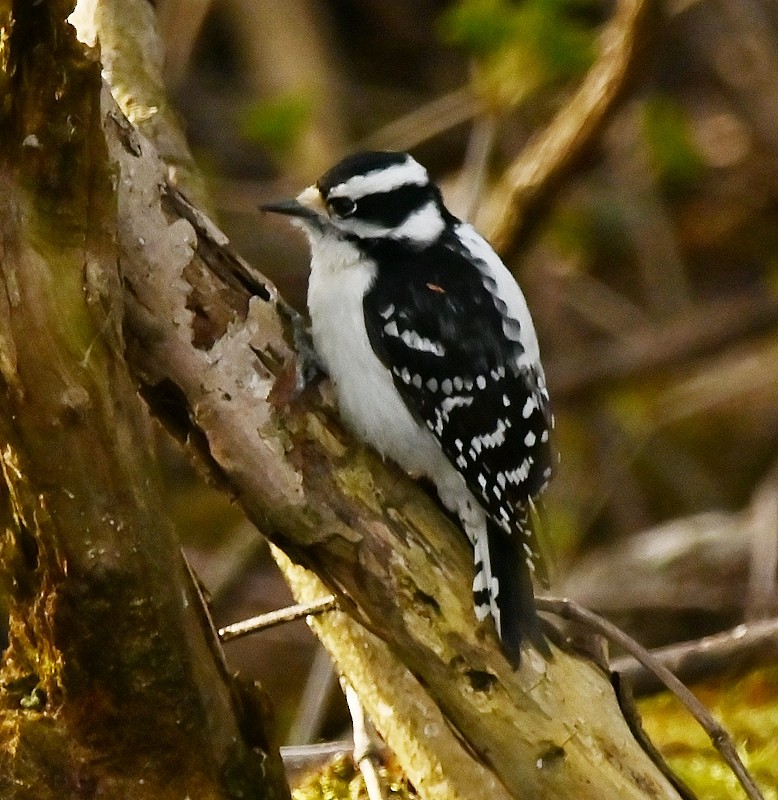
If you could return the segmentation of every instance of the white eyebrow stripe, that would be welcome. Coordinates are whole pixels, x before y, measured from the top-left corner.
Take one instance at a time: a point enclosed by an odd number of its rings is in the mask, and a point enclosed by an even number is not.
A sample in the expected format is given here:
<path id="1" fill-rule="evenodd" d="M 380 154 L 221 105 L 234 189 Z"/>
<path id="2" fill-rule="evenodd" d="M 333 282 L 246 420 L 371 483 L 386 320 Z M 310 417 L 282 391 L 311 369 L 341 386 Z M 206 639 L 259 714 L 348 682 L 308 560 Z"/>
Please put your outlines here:
<path id="1" fill-rule="evenodd" d="M 332 224 L 339 229 L 363 239 L 376 238 L 387 238 L 406 241 L 419 245 L 427 245 L 437 240 L 445 228 L 445 222 L 442 217 L 439 210 L 433 201 L 428 201 L 425 205 L 413 212 L 398 227 L 389 227 L 365 221 L 350 217 L 342 221 L 333 219 Z"/>
<path id="2" fill-rule="evenodd" d="M 327 197 L 346 196 L 356 200 L 367 195 L 392 191 L 404 185 L 426 185 L 429 180 L 427 170 L 410 156 L 405 162 L 380 169 L 375 170 L 363 175 L 356 175 L 344 182 L 333 187 Z"/>

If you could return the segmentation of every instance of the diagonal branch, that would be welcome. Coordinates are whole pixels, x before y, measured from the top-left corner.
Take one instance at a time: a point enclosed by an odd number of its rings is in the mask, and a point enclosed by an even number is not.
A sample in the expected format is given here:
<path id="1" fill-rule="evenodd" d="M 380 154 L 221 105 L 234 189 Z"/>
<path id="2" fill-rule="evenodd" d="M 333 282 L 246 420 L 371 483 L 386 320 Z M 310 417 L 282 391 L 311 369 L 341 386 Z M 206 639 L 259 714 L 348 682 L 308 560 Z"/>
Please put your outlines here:
<path id="1" fill-rule="evenodd" d="M 106 99 L 105 131 L 119 170 L 122 268 L 126 283 L 128 354 L 148 402 L 242 505 L 250 519 L 297 562 L 312 568 L 351 617 L 391 644 L 391 650 L 346 624 L 347 615 L 335 611 L 328 646 L 344 672 L 354 653 L 371 654 L 374 670 L 371 681 L 349 679 L 363 697 L 378 687 L 395 699 L 394 682 L 404 673 L 421 703 L 438 708 L 437 737 L 425 737 L 420 723 L 410 747 L 415 758 L 423 748 L 427 760 L 412 759 L 406 736 L 386 737 L 393 751 L 410 753 L 404 764 L 415 784 L 438 785 L 441 769 L 449 782 L 449 796 L 466 797 L 535 795 L 577 799 L 675 797 L 674 791 L 631 736 L 606 677 L 590 665 L 559 651 L 549 663 L 528 651 L 518 672 L 510 669 L 489 631 L 475 625 L 470 599 L 471 561 L 466 540 L 418 485 L 349 438 L 338 423 L 324 384 L 312 389 L 290 407 L 278 409 L 270 396 L 277 379 L 292 362 L 295 317 L 271 284 L 236 255 L 222 234 L 172 189 L 164 189 L 164 172 L 149 144 L 138 137 Z M 470 765 L 462 773 L 447 769 L 457 759 Z M 365 706 L 381 728 L 370 701 Z"/>
<path id="2" fill-rule="evenodd" d="M 482 229 L 495 248 L 505 257 L 515 251 L 564 175 L 600 132 L 605 121 L 627 86 L 644 40 L 645 29 L 656 8 L 654 0 L 619 0 L 615 14 L 601 35 L 601 54 L 570 101 L 558 113 L 548 126 L 538 133 L 505 172 L 493 191 L 484 214 Z"/>

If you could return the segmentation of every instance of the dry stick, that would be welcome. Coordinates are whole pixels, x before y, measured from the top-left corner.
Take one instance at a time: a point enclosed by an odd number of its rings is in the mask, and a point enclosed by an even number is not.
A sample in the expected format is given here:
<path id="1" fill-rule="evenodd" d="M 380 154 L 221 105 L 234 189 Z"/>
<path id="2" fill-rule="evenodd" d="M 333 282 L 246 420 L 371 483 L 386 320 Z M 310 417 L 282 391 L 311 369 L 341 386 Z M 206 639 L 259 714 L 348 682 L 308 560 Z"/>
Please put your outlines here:
<path id="1" fill-rule="evenodd" d="M 592 141 L 625 88 L 637 56 L 644 26 L 655 5 L 654 0 L 619 0 L 615 13 L 601 35 L 601 54 L 570 101 L 557 114 L 548 126 L 532 140 L 505 172 L 494 191 L 488 205 L 485 230 L 488 239 L 501 254 L 507 254 L 514 248 L 529 208 L 548 192 L 550 188 Z"/>
<path id="2" fill-rule="evenodd" d="M 380 763 L 380 753 L 373 727 L 362 705 L 356 692 L 351 685 L 345 678 L 341 678 L 341 684 L 347 703 L 352 720 L 353 736 L 354 743 L 353 756 L 363 776 L 369 800 L 387 800 L 387 794 L 379 771 Z"/>
<path id="3" fill-rule="evenodd" d="M 484 102 L 474 95 L 472 89 L 469 85 L 450 92 L 431 101 L 408 114 L 400 117 L 360 141 L 358 149 L 409 149 L 460 124 L 467 122 L 486 110 Z"/>
<path id="4" fill-rule="evenodd" d="M 757 657 L 768 658 L 778 653 L 778 619 L 773 618 L 741 624 L 732 629 L 695 640 L 677 643 L 650 651 L 652 655 L 681 679 L 713 673 L 732 661 L 733 657 Z M 611 669 L 629 680 L 631 684 L 653 687 L 658 679 L 653 672 L 630 655 L 611 661 Z"/>
<path id="5" fill-rule="evenodd" d="M 732 770 L 743 788 L 749 800 L 764 800 L 762 794 L 741 760 L 730 735 L 695 696 L 664 664 L 645 648 L 614 625 L 602 617 L 571 600 L 564 598 L 537 597 L 537 606 L 539 610 L 555 614 L 563 618 L 583 623 L 620 646 L 656 675 L 661 681 L 681 702 L 704 729 L 716 749 Z"/>
<path id="6" fill-rule="evenodd" d="M 722 645 L 730 648 L 733 642 L 743 638 L 741 631 L 745 626 L 697 641 L 673 646 L 653 654 L 606 619 L 566 598 L 538 597 L 537 609 L 586 624 L 626 650 L 637 663 L 652 674 L 683 703 L 707 733 L 715 747 L 735 774 L 750 800 L 764 800 L 763 796 L 739 757 L 731 737 L 693 693 L 666 667 L 665 662 L 674 663 L 693 651 L 700 652 Z M 223 627 L 218 631 L 220 640 L 224 642 L 308 616 L 314 616 L 333 610 L 337 605 L 337 599 L 331 595 L 310 603 L 295 605 Z M 363 709 L 360 716 L 352 707 L 350 696 L 356 697 L 352 688 L 346 682 L 344 689 L 354 723 L 355 759 L 360 766 L 367 785 L 375 779 L 374 747 L 364 727 L 366 720 Z M 775 636 L 778 620 L 764 621 L 765 631 L 759 623 L 752 624 L 754 636 Z M 621 673 L 635 670 L 631 660 L 621 659 L 613 663 L 614 671 Z M 361 767 L 364 759 L 367 766 Z"/>
<path id="7" fill-rule="evenodd" d="M 486 112 L 475 118 L 469 138 L 465 159 L 458 181 L 460 189 L 460 208 L 458 209 L 460 218 L 468 222 L 472 221 L 481 202 L 486 181 L 489 162 L 494 146 L 498 128 L 496 115 Z"/>
<path id="8" fill-rule="evenodd" d="M 387 795 L 383 785 L 379 771 L 379 755 L 371 724 L 352 686 L 342 677 L 341 683 L 352 719 L 354 760 L 362 773 L 370 800 L 386 800 Z M 334 609 L 337 605 L 337 599 L 331 595 L 310 603 L 294 605 L 223 627 L 218 631 L 220 640 L 226 642 L 308 616 L 321 614 Z"/>
<path id="9" fill-rule="evenodd" d="M 638 378 L 651 372 L 720 351 L 726 346 L 774 329 L 778 321 L 778 304 L 773 296 L 761 290 L 746 289 L 732 292 L 725 297 L 695 303 L 684 311 L 664 319 L 661 326 L 636 320 L 636 324 L 617 339 L 571 353 L 568 357 L 546 364 L 546 372 L 552 375 L 556 398 L 598 390 L 614 382 Z M 678 411 L 674 404 L 663 416 L 672 418 Z"/>
<path id="10" fill-rule="evenodd" d="M 337 605 L 337 600 L 332 594 L 311 603 L 294 605 L 234 623 L 218 629 L 218 634 L 221 641 L 225 643 L 250 634 L 313 615 L 320 614 L 335 609 Z"/>

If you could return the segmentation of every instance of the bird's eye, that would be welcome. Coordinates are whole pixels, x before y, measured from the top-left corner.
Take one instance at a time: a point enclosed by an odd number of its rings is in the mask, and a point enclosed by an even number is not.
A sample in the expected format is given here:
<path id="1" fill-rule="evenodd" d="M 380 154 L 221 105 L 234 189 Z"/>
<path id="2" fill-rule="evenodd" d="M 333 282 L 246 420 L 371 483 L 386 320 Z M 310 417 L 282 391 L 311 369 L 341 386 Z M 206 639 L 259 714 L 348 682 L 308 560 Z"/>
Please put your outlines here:
<path id="1" fill-rule="evenodd" d="M 338 217 L 343 218 L 351 216 L 356 210 L 356 202 L 348 197 L 341 196 L 339 197 L 333 197 L 328 200 L 328 205 L 331 211 Z"/>

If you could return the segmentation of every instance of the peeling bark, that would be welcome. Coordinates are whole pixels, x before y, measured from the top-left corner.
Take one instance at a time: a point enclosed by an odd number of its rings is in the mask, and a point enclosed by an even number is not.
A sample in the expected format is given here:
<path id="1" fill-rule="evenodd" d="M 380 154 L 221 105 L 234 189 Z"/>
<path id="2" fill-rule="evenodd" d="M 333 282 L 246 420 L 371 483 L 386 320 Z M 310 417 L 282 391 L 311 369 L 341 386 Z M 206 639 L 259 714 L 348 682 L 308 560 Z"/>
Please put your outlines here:
<path id="1" fill-rule="evenodd" d="M 289 797 L 278 754 L 265 731 L 257 691 L 231 682 L 168 519 L 156 484 L 148 413 L 140 401 L 124 360 L 122 285 L 118 273 L 115 183 L 102 129 L 100 64 L 82 48 L 65 18 L 71 9 L 67 2 L 19 3 L 0 13 L 0 457 L 4 490 L 0 565 L 10 610 L 9 644 L 0 667 L 0 796 L 36 800 L 88 797 L 178 798 Z"/>

